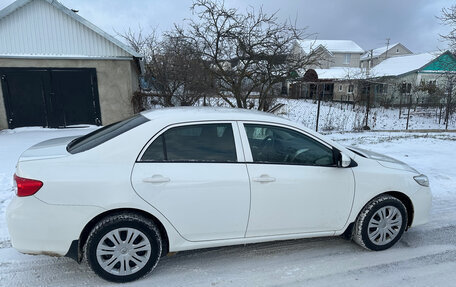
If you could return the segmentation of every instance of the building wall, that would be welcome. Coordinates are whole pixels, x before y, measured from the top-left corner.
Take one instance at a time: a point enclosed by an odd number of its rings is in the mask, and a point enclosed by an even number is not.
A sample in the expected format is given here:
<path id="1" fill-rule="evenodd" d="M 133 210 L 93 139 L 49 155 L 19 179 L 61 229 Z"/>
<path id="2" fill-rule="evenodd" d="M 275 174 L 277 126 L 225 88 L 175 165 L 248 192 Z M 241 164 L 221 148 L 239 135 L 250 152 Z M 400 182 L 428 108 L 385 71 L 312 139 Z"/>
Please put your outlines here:
<path id="1" fill-rule="evenodd" d="M 372 59 L 372 64 L 371 68 L 377 65 L 383 61 L 387 57 L 389 58 L 399 56 L 410 55 L 412 54 L 406 47 L 401 44 L 400 44 L 390 48 L 386 54 L 386 52 Z M 365 68 L 369 67 L 368 66 L 369 59 L 365 60 L 361 60 L 360 63 L 360 67 Z M 396 51 L 399 50 L 398 52 Z"/>
<path id="2" fill-rule="evenodd" d="M 350 53 L 351 55 L 350 63 L 349 64 L 345 64 L 345 55 L 348 53 L 333 53 L 334 55 L 334 62 L 332 65 L 332 67 L 359 67 L 360 65 L 360 60 L 361 54 L 354 53 Z"/>
<path id="3" fill-rule="evenodd" d="M 58 68 L 95 68 L 97 72 L 97 77 L 102 124 L 105 125 L 121 120 L 132 115 L 133 111 L 131 103 L 132 93 L 138 89 L 137 70 L 133 62 L 129 60 L 87 60 L 65 59 L 0 59 L 0 67 L 35 67 Z M 6 112 L 2 92 L 0 88 L 0 129 L 8 128 Z"/>
<path id="4" fill-rule="evenodd" d="M 358 92 L 358 88 L 357 81 L 339 81 L 341 82 L 336 82 L 334 83 L 334 87 L 333 100 L 338 101 L 351 102 L 357 99 Z M 353 84 L 353 91 L 349 93 L 349 86 Z M 342 90 L 339 90 L 341 86 Z"/>
<path id="5" fill-rule="evenodd" d="M 445 75 L 441 73 L 436 73 L 416 72 L 392 78 L 384 82 L 389 84 L 388 91 L 383 98 L 392 104 L 396 105 L 402 102 L 404 105 L 409 102 L 410 99 L 408 94 L 406 95 L 400 93 L 400 88 L 401 83 L 410 83 L 412 91 L 412 100 L 413 104 L 425 102 L 427 97 L 429 96 L 427 92 L 423 91 L 418 91 L 417 89 L 420 85 L 423 80 L 427 85 L 431 81 L 435 81 L 437 87 L 444 88 L 446 84 L 446 80 Z"/>

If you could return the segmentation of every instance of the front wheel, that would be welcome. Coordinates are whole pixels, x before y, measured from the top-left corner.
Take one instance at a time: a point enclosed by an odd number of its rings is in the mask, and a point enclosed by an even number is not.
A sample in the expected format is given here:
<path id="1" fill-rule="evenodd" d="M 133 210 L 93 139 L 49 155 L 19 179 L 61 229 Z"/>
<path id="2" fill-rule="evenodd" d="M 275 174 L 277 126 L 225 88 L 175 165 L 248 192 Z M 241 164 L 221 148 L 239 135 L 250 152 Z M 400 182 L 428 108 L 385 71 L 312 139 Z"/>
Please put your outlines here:
<path id="1" fill-rule="evenodd" d="M 403 203 L 398 199 L 392 196 L 386 195 L 381 195 L 370 201 L 363 209 L 357 219 L 354 229 L 353 240 L 358 244 L 367 249 L 375 251 L 379 251 L 387 249 L 394 245 L 401 237 L 407 224 L 407 211 Z"/>
<path id="2" fill-rule="evenodd" d="M 126 213 L 109 216 L 100 221 L 93 229 L 88 238 L 86 243 L 85 252 L 89 265 L 96 274 L 109 281 L 118 282 L 128 282 L 133 281 L 145 275 L 155 267 L 161 255 L 162 248 L 160 232 L 151 221 L 141 216 L 131 213 Z"/>

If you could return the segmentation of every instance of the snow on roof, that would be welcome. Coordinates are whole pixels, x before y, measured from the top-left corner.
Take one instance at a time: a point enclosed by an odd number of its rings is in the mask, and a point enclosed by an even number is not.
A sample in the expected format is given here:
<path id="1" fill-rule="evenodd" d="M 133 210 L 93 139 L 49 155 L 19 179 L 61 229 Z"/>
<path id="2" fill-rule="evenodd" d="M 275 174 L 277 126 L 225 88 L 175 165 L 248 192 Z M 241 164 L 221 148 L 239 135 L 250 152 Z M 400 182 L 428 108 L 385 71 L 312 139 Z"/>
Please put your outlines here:
<path id="1" fill-rule="evenodd" d="M 400 44 L 401 43 L 397 43 L 387 46 L 385 46 L 378 48 L 372 50 L 372 58 L 376 58 L 387 51 L 387 50 L 391 49 L 396 46 Z M 366 60 L 370 58 L 370 51 L 367 51 L 366 53 L 361 56 L 361 60 Z"/>
<path id="2" fill-rule="evenodd" d="M 311 51 L 316 49 L 320 46 L 322 46 L 332 53 L 336 52 L 337 53 L 364 53 L 363 49 L 353 41 L 349 40 L 301 40 L 297 42 L 301 47 L 305 53 L 309 53 Z"/>
<path id="3" fill-rule="evenodd" d="M 348 67 L 331 67 L 333 68 L 325 69 L 315 69 L 315 70 L 318 75 L 318 79 L 335 79 L 342 80 L 359 79 L 364 78 L 365 73 L 363 72 L 365 71 L 360 68 Z"/>
<path id="4" fill-rule="evenodd" d="M 371 69 L 370 73 L 371 77 L 397 76 L 410 72 L 414 71 L 424 66 L 439 56 L 438 54 L 434 53 L 424 53 L 420 54 L 410 55 L 404 56 L 388 58 L 376 66 Z"/>

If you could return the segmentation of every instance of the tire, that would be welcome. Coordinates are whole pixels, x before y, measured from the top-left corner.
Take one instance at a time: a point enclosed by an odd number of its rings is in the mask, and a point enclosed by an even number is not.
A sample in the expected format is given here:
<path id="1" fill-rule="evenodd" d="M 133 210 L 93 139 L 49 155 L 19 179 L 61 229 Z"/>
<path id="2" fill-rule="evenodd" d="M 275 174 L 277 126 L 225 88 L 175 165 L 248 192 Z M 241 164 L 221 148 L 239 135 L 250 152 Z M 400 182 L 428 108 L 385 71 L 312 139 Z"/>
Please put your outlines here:
<path id="1" fill-rule="evenodd" d="M 387 249 L 394 245 L 402 236 L 408 221 L 406 208 L 400 200 L 390 195 L 380 195 L 369 202 L 360 213 L 356 221 L 353 232 L 353 240 L 361 246 L 369 250 L 378 251 Z"/>
<path id="2" fill-rule="evenodd" d="M 139 215 L 132 213 L 120 213 L 106 217 L 97 223 L 89 235 L 85 247 L 85 255 L 89 265 L 94 272 L 105 280 L 122 283 L 136 280 L 144 276 L 154 269 L 160 259 L 162 251 L 162 243 L 160 233 L 157 227 L 149 220 Z"/>

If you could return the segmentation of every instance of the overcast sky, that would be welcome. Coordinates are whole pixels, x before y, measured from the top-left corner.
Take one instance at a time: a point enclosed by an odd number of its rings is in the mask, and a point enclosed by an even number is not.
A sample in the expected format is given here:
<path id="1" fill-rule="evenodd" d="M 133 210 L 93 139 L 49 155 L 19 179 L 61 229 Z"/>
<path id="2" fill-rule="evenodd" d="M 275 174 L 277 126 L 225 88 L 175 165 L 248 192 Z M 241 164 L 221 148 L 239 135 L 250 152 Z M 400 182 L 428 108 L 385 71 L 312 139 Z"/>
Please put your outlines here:
<path id="1" fill-rule="evenodd" d="M 296 19 L 298 24 L 301 28 L 308 27 L 309 33 L 315 33 L 318 39 L 348 39 L 353 40 L 366 50 L 377 47 L 384 46 L 387 38 L 391 38 L 390 43 L 400 42 L 416 53 L 446 48 L 446 44 L 440 41 L 439 34 L 447 34 L 449 29 L 441 25 L 435 16 L 439 15 L 442 8 L 454 5 L 454 0 L 347 0 L 343 1 L 333 0 L 265 0 L 261 1 L 245 0 L 225 0 L 226 6 L 244 10 L 249 6 L 258 7 L 262 4 L 264 10 L 270 13 L 278 11 L 279 19 Z M 137 30 L 140 25 L 146 32 L 156 28 L 163 31 L 172 28 L 174 23 L 182 23 L 183 19 L 193 17 L 189 9 L 192 1 L 188 0 L 133 0 L 129 1 L 121 0 L 60 0 L 64 5 L 70 8 L 79 10 L 80 15 L 112 35 L 116 31 L 123 32 L 129 29 Z M 0 9 L 15 1 L 9 0 L 0 0 Z"/>

